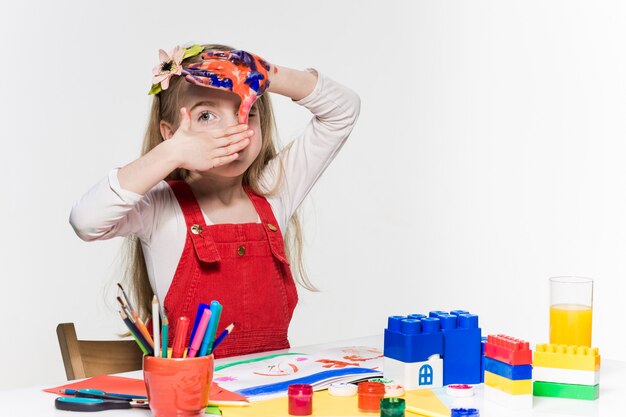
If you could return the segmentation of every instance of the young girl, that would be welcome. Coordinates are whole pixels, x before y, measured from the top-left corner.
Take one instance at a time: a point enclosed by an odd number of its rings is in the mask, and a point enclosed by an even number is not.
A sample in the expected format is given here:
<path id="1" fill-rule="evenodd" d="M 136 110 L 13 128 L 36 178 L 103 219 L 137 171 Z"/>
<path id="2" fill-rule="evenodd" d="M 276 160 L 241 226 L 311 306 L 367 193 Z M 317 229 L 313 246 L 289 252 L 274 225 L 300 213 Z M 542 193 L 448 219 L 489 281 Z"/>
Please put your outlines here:
<path id="1" fill-rule="evenodd" d="M 221 45 L 205 45 L 182 49 L 177 47 L 171 55 L 160 50 L 161 62 L 155 69 L 151 93 L 155 93 L 141 157 L 121 168 L 113 170 L 82 197 L 73 207 L 69 221 L 79 237 L 86 241 L 109 239 L 118 236 L 129 236 L 135 243 L 132 285 L 142 316 L 147 316 L 153 292 L 166 310 L 172 336 L 179 317 L 186 316 L 193 320 L 198 304 L 218 300 L 223 306 L 218 333 L 231 322 L 237 322 L 234 331 L 215 351 L 216 358 L 289 347 L 287 331 L 298 298 L 283 238 L 290 222 L 295 236 L 294 249 L 299 259 L 299 227 L 295 212 L 348 137 L 358 117 L 361 100 L 354 92 L 312 69 L 302 71 L 271 65 L 255 55 Z M 300 135 L 277 154 L 274 142 L 274 122 L 270 98 L 264 91 L 283 95 L 311 111 L 314 116 Z M 300 284 L 309 289 L 315 288 L 300 274 Z"/>

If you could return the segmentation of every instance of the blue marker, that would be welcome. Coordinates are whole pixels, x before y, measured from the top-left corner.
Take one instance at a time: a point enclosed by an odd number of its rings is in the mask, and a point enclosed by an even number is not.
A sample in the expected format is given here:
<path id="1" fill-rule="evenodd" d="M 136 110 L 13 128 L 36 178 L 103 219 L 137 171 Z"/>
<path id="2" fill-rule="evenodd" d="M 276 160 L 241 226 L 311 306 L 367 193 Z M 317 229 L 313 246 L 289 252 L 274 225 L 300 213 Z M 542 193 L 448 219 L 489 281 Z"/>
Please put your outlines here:
<path id="1" fill-rule="evenodd" d="M 196 331 L 202 316 L 205 309 L 209 309 L 210 307 L 209 305 L 204 303 L 200 303 L 198 306 L 197 313 L 195 317 L 194 325 L 193 325 L 190 337 L 190 344 L 192 340 L 193 341 Z"/>
<path id="2" fill-rule="evenodd" d="M 213 300 L 210 305 L 211 315 L 210 320 L 199 351 L 197 356 L 205 356 L 211 353 L 219 321 L 221 314 L 222 308 L 221 304 L 217 301 Z"/>

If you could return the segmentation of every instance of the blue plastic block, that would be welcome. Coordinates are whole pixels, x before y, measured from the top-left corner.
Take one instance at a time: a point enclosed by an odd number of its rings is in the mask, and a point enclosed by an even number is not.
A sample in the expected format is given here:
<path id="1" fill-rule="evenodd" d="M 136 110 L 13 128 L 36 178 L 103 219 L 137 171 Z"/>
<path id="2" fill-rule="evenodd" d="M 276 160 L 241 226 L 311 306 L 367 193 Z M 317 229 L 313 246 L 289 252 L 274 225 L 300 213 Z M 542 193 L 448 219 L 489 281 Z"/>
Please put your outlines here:
<path id="1" fill-rule="evenodd" d="M 384 335 L 384 356 L 403 362 L 409 363 L 427 361 L 431 355 L 436 354 L 443 356 L 443 335 L 440 328 L 440 320 L 436 318 L 432 318 L 421 315 L 414 314 L 409 317 L 401 316 L 390 316 L 388 319 L 388 327 L 385 331 Z"/>
<path id="2" fill-rule="evenodd" d="M 485 356 L 484 361 L 484 369 L 487 371 L 511 380 L 525 380 L 532 379 L 532 365 L 511 365 Z"/>
<path id="3" fill-rule="evenodd" d="M 484 384 L 484 379 L 485 365 L 484 361 L 485 355 L 485 343 L 487 342 L 488 338 L 489 337 L 483 336 L 485 337 L 481 337 L 481 377 L 480 382 Z"/>
<path id="4" fill-rule="evenodd" d="M 440 319 L 444 342 L 444 385 L 455 384 L 477 384 L 481 382 L 482 371 L 481 358 L 481 330 L 478 326 L 478 316 L 468 313 L 464 310 L 454 310 L 449 313 L 434 311 L 429 315 Z"/>

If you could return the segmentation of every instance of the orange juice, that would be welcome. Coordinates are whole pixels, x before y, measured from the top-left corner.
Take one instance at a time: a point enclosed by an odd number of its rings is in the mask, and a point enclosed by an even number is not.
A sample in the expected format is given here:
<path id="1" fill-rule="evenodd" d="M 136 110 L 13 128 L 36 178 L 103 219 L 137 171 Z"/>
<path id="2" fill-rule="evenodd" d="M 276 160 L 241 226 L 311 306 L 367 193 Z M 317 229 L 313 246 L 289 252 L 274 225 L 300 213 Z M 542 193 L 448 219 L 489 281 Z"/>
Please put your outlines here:
<path id="1" fill-rule="evenodd" d="M 592 307 L 573 304 L 558 304 L 550 307 L 550 344 L 557 344 L 591 346 L 592 320 Z"/>

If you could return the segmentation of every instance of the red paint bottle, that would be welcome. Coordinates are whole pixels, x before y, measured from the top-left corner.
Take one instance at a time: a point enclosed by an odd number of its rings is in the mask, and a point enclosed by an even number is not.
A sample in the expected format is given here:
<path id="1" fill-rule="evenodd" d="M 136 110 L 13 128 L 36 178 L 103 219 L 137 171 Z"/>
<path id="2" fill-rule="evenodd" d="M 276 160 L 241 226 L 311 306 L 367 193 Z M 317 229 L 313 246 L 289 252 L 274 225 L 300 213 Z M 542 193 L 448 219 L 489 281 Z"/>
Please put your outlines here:
<path id="1" fill-rule="evenodd" d="M 295 416 L 307 416 L 312 414 L 312 402 L 313 390 L 311 385 L 307 384 L 293 384 L 288 386 L 288 414 Z"/>
<path id="2" fill-rule="evenodd" d="M 378 382 L 362 382 L 358 384 L 358 407 L 360 412 L 380 412 L 380 402 L 385 394 L 385 384 Z"/>

